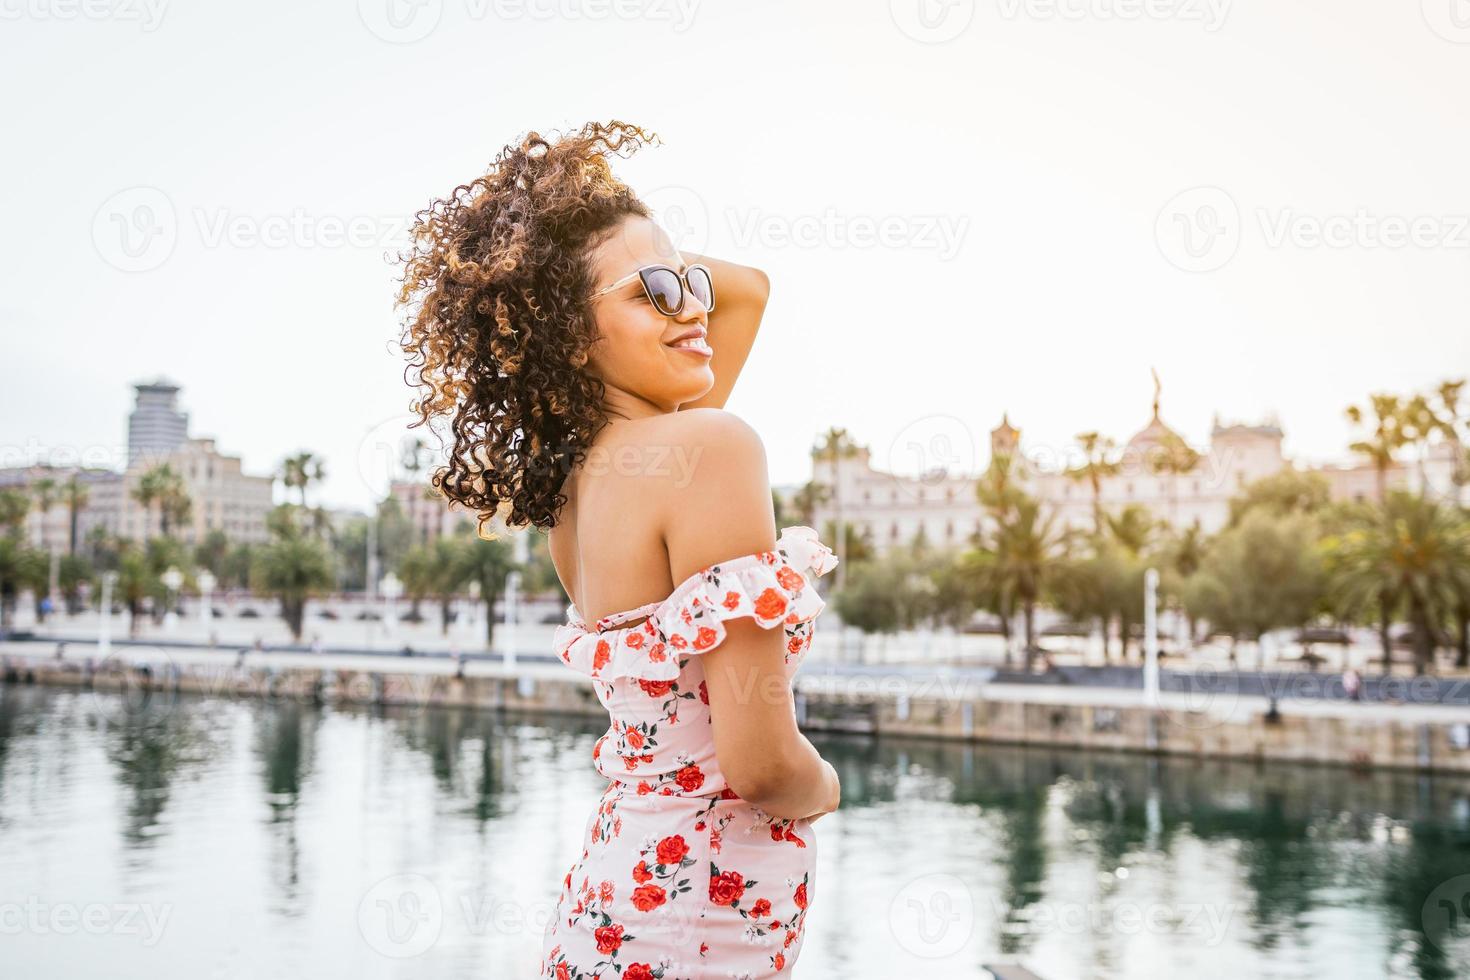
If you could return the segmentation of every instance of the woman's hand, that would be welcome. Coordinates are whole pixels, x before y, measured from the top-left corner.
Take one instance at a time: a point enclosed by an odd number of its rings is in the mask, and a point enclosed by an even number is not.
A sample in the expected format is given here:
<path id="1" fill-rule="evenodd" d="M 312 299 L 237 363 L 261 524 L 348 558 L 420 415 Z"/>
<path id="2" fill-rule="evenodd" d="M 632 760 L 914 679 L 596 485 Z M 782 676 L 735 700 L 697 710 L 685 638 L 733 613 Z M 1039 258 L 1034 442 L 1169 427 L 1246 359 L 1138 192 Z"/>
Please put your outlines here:
<path id="1" fill-rule="evenodd" d="M 821 810 L 807 817 L 808 823 L 814 823 L 823 816 L 836 810 L 840 805 L 840 780 L 834 767 L 824 759 L 823 766 L 826 773 L 830 793 L 828 804 Z"/>
<path id="2" fill-rule="evenodd" d="M 716 379 L 709 392 L 694 401 L 680 405 L 680 410 L 704 407 L 723 408 L 752 348 L 769 296 L 769 279 L 762 270 L 682 250 L 681 257 L 688 263 L 702 263 L 710 269 L 715 295 L 715 310 L 709 314 L 707 341 L 714 352 L 709 365 Z"/>

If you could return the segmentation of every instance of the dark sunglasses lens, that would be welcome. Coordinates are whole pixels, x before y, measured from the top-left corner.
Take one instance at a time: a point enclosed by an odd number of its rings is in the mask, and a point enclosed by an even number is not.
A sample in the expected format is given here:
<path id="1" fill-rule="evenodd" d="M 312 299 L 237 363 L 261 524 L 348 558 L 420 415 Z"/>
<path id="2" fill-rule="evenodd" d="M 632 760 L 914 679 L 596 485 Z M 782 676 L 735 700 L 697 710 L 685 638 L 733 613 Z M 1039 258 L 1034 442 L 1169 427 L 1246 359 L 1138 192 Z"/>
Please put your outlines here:
<path id="1" fill-rule="evenodd" d="M 708 272 L 702 268 L 695 267 L 688 270 L 686 277 L 691 291 L 708 312 L 714 309 L 714 293 L 712 281 Z"/>
<path id="2" fill-rule="evenodd" d="M 682 287 L 677 275 L 669 269 L 654 269 L 646 271 L 643 275 L 643 280 L 652 301 L 662 315 L 671 316 L 678 310 L 682 293 Z"/>

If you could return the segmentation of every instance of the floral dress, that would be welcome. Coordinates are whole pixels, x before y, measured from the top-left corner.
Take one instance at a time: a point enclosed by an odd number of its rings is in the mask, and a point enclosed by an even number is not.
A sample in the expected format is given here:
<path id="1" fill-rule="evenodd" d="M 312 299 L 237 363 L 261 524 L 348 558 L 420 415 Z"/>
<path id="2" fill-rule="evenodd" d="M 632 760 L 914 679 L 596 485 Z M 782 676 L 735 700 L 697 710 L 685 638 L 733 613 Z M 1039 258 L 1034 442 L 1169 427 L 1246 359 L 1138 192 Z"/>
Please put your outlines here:
<path id="1" fill-rule="evenodd" d="M 569 980 L 789 977 L 803 943 L 805 915 L 815 896 L 816 837 L 807 819 L 779 819 L 738 797 L 726 784 L 715 754 L 708 699 L 699 654 L 718 646 L 726 636 L 725 620 L 748 616 L 763 628 L 784 627 L 788 683 L 810 647 L 815 619 L 825 606 L 811 579 L 835 568 L 837 559 L 808 526 L 783 527 L 775 550 L 749 554 L 706 567 L 687 578 L 666 598 L 586 625 L 573 604 L 554 638 L 555 651 L 567 665 L 590 677 L 612 724 L 593 747 L 594 765 L 610 782 L 586 824 L 580 855 L 567 873 L 543 943 L 541 976 Z M 647 615 L 645 623 L 619 628 L 617 624 Z"/>

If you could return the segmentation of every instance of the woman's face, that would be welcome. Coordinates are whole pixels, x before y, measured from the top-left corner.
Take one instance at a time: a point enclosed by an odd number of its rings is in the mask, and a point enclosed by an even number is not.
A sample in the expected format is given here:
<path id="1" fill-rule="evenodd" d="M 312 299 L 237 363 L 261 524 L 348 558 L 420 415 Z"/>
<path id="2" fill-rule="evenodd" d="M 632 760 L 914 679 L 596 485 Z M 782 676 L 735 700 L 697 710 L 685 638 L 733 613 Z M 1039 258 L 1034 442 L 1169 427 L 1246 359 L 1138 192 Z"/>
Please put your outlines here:
<path id="1" fill-rule="evenodd" d="M 715 383 L 708 353 L 678 348 L 670 344 L 691 330 L 708 331 L 708 311 L 686 289 L 683 307 L 675 317 L 665 317 L 653 305 L 637 277 L 591 301 L 599 338 L 590 351 L 588 369 L 606 385 L 606 403 L 611 415 L 634 418 L 673 411 L 705 394 Z M 594 293 L 647 265 L 662 264 L 683 272 L 684 261 L 663 229 L 649 219 L 631 215 L 602 243 L 589 254 L 594 276 Z"/>

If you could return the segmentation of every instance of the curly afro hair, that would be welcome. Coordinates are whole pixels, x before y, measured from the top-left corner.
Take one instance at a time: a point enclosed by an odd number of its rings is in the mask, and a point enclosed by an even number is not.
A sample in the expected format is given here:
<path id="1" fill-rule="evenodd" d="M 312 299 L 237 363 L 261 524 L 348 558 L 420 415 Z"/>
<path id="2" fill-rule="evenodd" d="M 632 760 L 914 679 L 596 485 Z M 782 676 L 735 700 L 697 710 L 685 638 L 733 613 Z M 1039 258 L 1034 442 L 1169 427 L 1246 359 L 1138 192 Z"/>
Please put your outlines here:
<path id="1" fill-rule="evenodd" d="M 410 248 L 398 257 L 404 268 L 396 304 L 409 309 L 400 343 L 409 361 L 404 378 L 421 392 L 413 404 L 418 426 L 445 419 L 453 436 L 447 464 L 432 474 L 431 484 L 444 497 L 477 513 L 480 534 L 497 514 L 509 528 L 529 524 L 549 530 L 567 498 L 559 492 L 568 473 L 580 463 L 604 424 L 602 381 L 583 370 L 597 333 L 590 306 L 594 277 L 587 254 L 628 216 L 650 217 L 650 210 L 610 171 L 609 155 L 627 156 L 659 138 L 632 124 L 592 122 L 553 141 L 531 131 L 517 144 L 505 146 L 486 173 L 415 214 Z"/>

